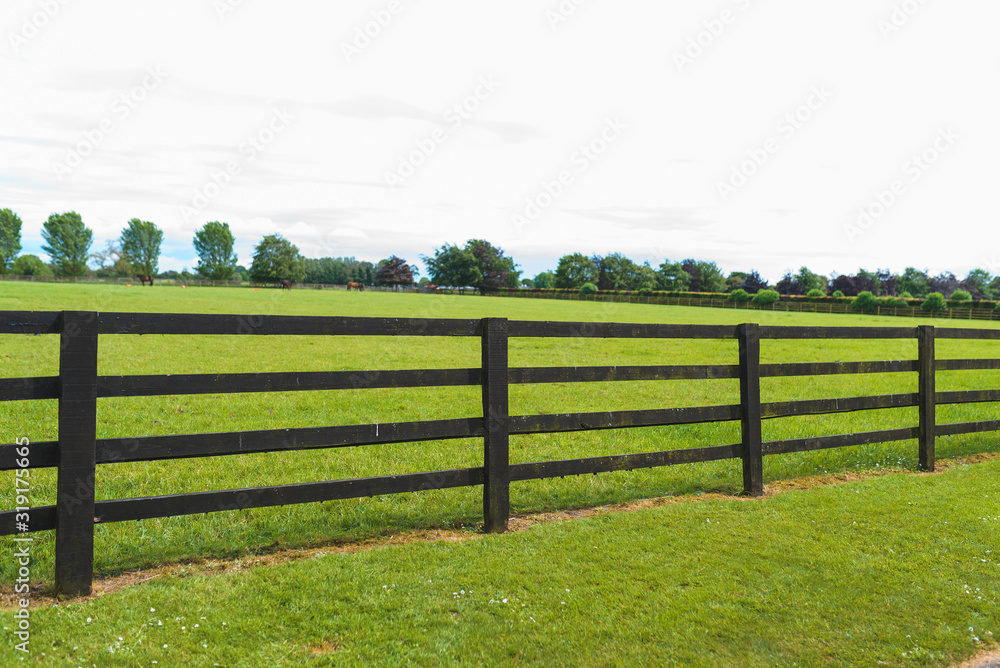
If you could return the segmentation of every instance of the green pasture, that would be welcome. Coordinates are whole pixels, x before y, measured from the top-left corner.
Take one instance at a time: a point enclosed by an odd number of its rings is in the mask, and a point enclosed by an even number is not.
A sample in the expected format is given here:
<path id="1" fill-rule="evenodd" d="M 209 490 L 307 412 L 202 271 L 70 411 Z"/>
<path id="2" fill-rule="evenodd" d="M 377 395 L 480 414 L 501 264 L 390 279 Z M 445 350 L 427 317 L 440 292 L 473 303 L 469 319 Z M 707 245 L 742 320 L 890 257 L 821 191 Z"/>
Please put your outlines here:
<path id="1" fill-rule="evenodd" d="M 111 285 L 32 284 L 0 282 L 0 310 L 73 310 L 464 318 L 503 316 L 513 319 L 724 324 L 749 320 L 780 325 L 953 325 L 953 321 L 710 309 L 685 307 L 394 293 L 229 288 L 131 287 Z M 387 535 L 414 528 L 451 527 L 475 531 L 482 520 L 481 488 L 469 488 L 103 525 L 96 528 L 95 567 L 98 575 L 204 557 L 229 557 L 281 547 L 320 545 Z M 98 437 L 138 436 L 418 420 L 482 415 L 479 391 L 477 387 L 153 397 L 99 400 Z M 151 374 L 477 367 L 481 362 L 477 338 L 251 337 L 102 335 L 99 368 L 100 374 Z M 438 470 L 482 465 L 481 439 L 448 441 L 100 466 L 96 491 L 99 500 Z M 740 462 L 730 461 L 512 484 L 513 513 L 586 507 L 652 497 L 741 491 Z M 726 404 L 738 402 L 737 380 L 529 385 L 511 387 L 511 414 L 615 410 Z M 552 339 L 511 339 L 510 366 L 736 363 L 736 341 Z M 524 462 L 738 443 L 739 423 L 512 437 L 511 461 Z M 860 470 L 917 468 L 916 442 L 903 442 L 770 457 L 764 461 L 765 483 L 806 475 Z M 764 402 L 916 391 L 915 373 L 768 379 L 761 382 Z M 915 359 L 915 341 L 763 341 L 762 362 Z M 800 417 L 765 422 L 765 440 L 916 425 L 916 409 L 891 409 L 836 416 Z M 58 364 L 58 336 L 3 335 L 0 340 L 3 377 L 56 375 Z M 56 401 L 0 402 L 1 442 L 54 440 L 57 432 Z M 995 432 L 938 439 L 939 458 L 1000 450 Z M 940 372 L 938 391 L 1000 387 L 1000 371 Z M 1000 342 L 939 341 L 939 358 L 1000 357 Z M 939 423 L 997 418 L 996 403 L 938 409 Z M 51 583 L 53 534 L 36 534 L 34 579 Z M 31 503 L 37 506 L 54 503 L 54 470 L 32 471 Z M 3 472 L 4 489 L 11 490 L 0 509 L 13 508 L 13 472 Z M 0 561 L 0 582 L 10 582 L 16 564 Z M 972 321 L 961 326 L 991 326 Z"/>

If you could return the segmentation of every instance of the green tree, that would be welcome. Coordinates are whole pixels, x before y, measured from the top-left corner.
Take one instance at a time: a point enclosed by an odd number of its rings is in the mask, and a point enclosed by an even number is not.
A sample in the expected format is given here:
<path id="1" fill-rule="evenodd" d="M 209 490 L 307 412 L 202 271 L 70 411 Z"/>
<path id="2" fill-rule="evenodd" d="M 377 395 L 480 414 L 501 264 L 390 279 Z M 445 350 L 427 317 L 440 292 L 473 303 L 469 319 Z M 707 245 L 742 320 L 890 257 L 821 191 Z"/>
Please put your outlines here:
<path id="1" fill-rule="evenodd" d="M 659 267 L 657 271 L 657 288 L 661 290 L 670 291 L 678 291 L 682 292 L 688 290 L 691 282 L 691 276 L 684 270 L 681 262 L 672 262 L 665 260 Z"/>
<path id="2" fill-rule="evenodd" d="M 482 277 L 479 283 L 473 286 L 479 289 L 481 294 L 494 291 L 501 287 L 517 287 L 521 274 L 512 258 L 504 255 L 504 251 L 500 247 L 495 247 L 487 241 L 482 239 L 472 239 L 467 242 L 465 249 L 472 253 Z"/>
<path id="3" fill-rule="evenodd" d="M 260 243 L 256 246 L 250 270 L 251 281 L 268 283 L 291 279 L 298 281 L 302 281 L 306 274 L 303 258 L 296 246 L 279 234 L 265 236 Z"/>
<path id="4" fill-rule="evenodd" d="M 91 254 L 89 258 L 97 263 L 96 275 L 103 278 L 108 277 L 124 277 L 131 276 L 134 272 L 132 265 L 124 256 L 120 248 L 113 239 L 108 239 L 104 250 Z"/>
<path id="5" fill-rule="evenodd" d="M 825 277 L 811 272 L 806 266 L 801 266 L 794 278 L 799 285 L 803 292 L 807 294 L 814 290 L 818 290 L 825 294 L 827 289 L 827 281 Z"/>
<path id="6" fill-rule="evenodd" d="M 475 257 L 471 251 L 455 245 L 446 244 L 435 250 L 434 256 L 421 256 L 430 274 L 431 281 L 435 284 L 460 288 L 477 285 L 482 279 L 482 273 L 478 267 Z"/>
<path id="7" fill-rule="evenodd" d="M 0 274 L 6 274 L 21 250 L 21 235 L 22 221 L 19 216 L 10 209 L 0 209 Z"/>
<path id="8" fill-rule="evenodd" d="M 645 289 L 654 290 L 657 284 L 657 274 L 648 264 L 638 265 L 629 258 L 620 253 L 613 253 L 603 257 L 594 256 L 593 260 L 598 272 L 598 288 L 602 290 L 627 290 L 632 291 Z"/>
<path id="9" fill-rule="evenodd" d="M 921 305 L 922 310 L 930 312 L 941 312 L 947 309 L 946 301 L 943 295 L 939 292 L 934 292 L 929 294 Z"/>
<path id="10" fill-rule="evenodd" d="M 82 276 L 87 270 L 86 264 L 93 239 L 93 232 L 85 226 L 80 215 L 74 211 L 58 214 L 52 213 L 42 227 L 42 238 L 46 243 L 41 249 L 48 255 L 55 266 L 57 274 L 63 276 Z"/>
<path id="11" fill-rule="evenodd" d="M 851 302 L 851 309 L 866 313 L 872 313 L 876 311 L 879 305 L 879 301 L 873 294 L 871 291 L 861 291 Z"/>
<path id="12" fill-rule="evenodd" d="M 736 302 L 746 302 L 750 300 L 750 296 L 747 291 L 741 288 L 737 288 L 730 292 L 727 299 Z"/>
<path id="13" fill-rule="evenodd" d="M 158 261 L 160 249 L 164 234 L 154 223 L 133 218 L 122 231 L 120 238 L 121 253 L 124 259 L 143 275 L 154 276 L 158 271 Z"/>
<path id="14" fill-rule="evenodd" d="M 587 295 L 594 294 L 599 290 L 593 283 L 587 282 L 582 285 L 579 290 L 579 294 L 583 295 Z"/>
<path id="15" fill-rule="evenodd" d="M 725 281 L 725 291 L 730 292 L 737 289 L 741 289 L 749 275 L 745 272 L 734 271 L 729 274 Z"/>
<path id="16" fill-rule="evenodd" d="M 560 258 L 556 269 L 553 287 L 567 289 L 577 289 L 587 282 L 593 283 L 597 282 L 597 267 L 592 259 L 580 253 L 574 253 Z"/>
<path id="17" fill-rule="evenodd" d="M 907 267 L 899 279 L 897 290 L 900 292 L 908 292 L 914 297 L 921 298 L 925 297 L 930 291 L 930 279 L 927 273 L 919 270 L 913 267 Z"/>
<path id="18" fill-rule="evenodd" d="M 230 280 L 236 271 L 237 257 L 233 250 L 235 239 L 227 223 L 213 221 L 205 224 L 200 230 L 196 231 L 193 243 L 196 251 L 200 259 L 195 271 L 208 278 L 214 280 Z"/>
<path id="19" fill-rule="evenodd" d="M 725 291 L 726 281 L 721 271 L 715 262 L 702 261 L 687 259 L 681 263 L 683 268 L 691 277 L 689 289 L 694 292 L 720 293 Z"/>
<path id="20" fill-rule="evenodd" d="M 40 259 L 37 255 L 31 254 L 26 254 L 18 257 L 12 265 L 11 271 L 14 275 L 25 276 L 50 277 L 55 276 L 51 267 Z"/>
<path id="21" fill-rule="evenodd" d="M 751 300 L 753 304 L 764 306 L 780 301 L 780 296 L 777 291 L 770 289 L 763 289 L 756 292 Z"/>
<path id="22" fill-rule="evenodd" d="M 531 281 L 532 287 L 546 289 L 555 287 L 555 279 L 556 277 L 554 273 L 549 271 L 545 271 L 537 274 L 533 280 Z"/>
<path id="23" fill-rule="evenodd" d="M 970 271 L 967 276 L 962 282 L 963 286 L 971 293 L 975 296 L 975 292 L 978 292 L 982 299 L 992 300 L 996 297 L 992 286 L 993 278 L 989 272 L 981 268 L 977 268 Z M 952 299 L 955 298 L 953 293 Z"/>

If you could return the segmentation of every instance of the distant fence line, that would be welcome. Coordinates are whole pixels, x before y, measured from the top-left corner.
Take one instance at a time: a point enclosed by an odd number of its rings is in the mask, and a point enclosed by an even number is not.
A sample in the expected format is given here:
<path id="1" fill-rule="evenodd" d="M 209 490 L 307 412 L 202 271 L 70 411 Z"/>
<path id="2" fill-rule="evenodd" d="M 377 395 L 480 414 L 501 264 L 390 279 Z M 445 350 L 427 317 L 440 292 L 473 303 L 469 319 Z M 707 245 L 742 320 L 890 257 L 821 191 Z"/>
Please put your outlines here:
<path id="1" fill-rule="evenodd" d="M 1000 401 L 1000 389 L 936 392 L 936 370 L 1000 369 L 1000 359 L 935 359 L 935 339 L 1000 340 L 1000 330 L 921 327 L 800 327 L 741 325 L 694 325 L 512 321 L 502 318 L 464 319 L 423 319 L 242 315 L 0 311 L 0 334 L 58 334 L 61 339 L 58 376 L 0 379 L 0 401 L 58 400 L 58 440 L 31 444 L 30 468 L 57 467 L 57 505 L 29 509 L 29 530 L 56 530 L 55 581 L 58 593 L 82 596 L 92 591 L 94 524 L 469 486 L 483 486 L 484 530 L 499 533 L 508 528 L 510 482 L 727 459 L 742 460 L 744 492 L 753 496 L 763 493 L 763 455 L 916 439 L 921 469 L 934 470 L 936 436 L 1000 430 L 1000 420 L 936 424 L 935 405 Z M 480 386 L 483 414 L 456 419 L 179 435 L 97 438 L 97 399 L 116 397 L 442 386 Z M 100 376 L 97 369 L 99 336 L 120 334 L 314 336 L 391 336 L 473 337 L 481 340 L 481 365 L 474 368 L 449 369 Z M 126 499 L 96 500 L 96 467 L 103 464 L 465 438 L 483 438 L 483 466 L 451 470 Z M 739 379 L 740 402 L 732 405 L 538 415 L 509 415 L 508 394 L 510 384 L 664 380 Z M 738 352 L 732 364 L 509 368 L 508 341 L 511 337 L 708 339 L 736 341 Z M 523 463 L 509 461 L 509 436 L 518 435 L 705 423 L 739 420 L 742 438 L 736 443 L 633 454 Z M 765 377 L 916 372 L 917 392 L 801 401 L 761 402 L 760 379 Z M 888 339 L 917 341 L 917 360 L 760 364 L 760 341 L 766 339 Z M 781 417 L 839 413 L 895 407 L 918 407 L 918 422 L 910 427 L 763 442 L 761 421 Z M 0 512 L 0 536 L 26 530 L 14 511 Z M 16 444 L 0 445 L 0 470 L 18 469 Z"/>
<path id="2" fill-rule="evenodd" d="M 830 302 L 826 303 L 781 301 L 766 305 L 756 305 L 748 301 L 740 302 L 723 298 L 685 297 L 662 295 L 648 295 L 594 294 L 586 295 L 570 292 L 543 292 L 529 289 L 521 290 L 512 290 L 495 293 L 496 295 L 518 298 L 555 299 L 582 301 L 668 305 L 774 311 L 821 313 L 833 313 L 863 315 L 860 311 L 853 309 L 848 302 Z M 969 306 L 951 307 L 939 312 L 925 311 L 918 307 L 878 305 L 871 315 L 978 320 L 1000 320 L 1000 310 L 975 307 Z"/>
<path id="3" fill-rule="evenodd" d="M 71 277 L 48 277 L 12 275 L 0 275 L 0 280 L 49 283 L 73 283 L 127 285 L 141 286 L 140 282 L 134 277 L 99 277 L 93 276 Z M 192 278 L 154 278 L 155 284 L 160 285 L 199 287 L 230 287 L 271 288 L 276 286 L 274 282 L 263 283 L 236 279 L 226 281 Z M 347 284 L 336 284 L 296 283 L 294 289 L 334 289 L 347 290 Z M 417 288 L 397 288 L 393 286 L 386 286 L 366 285 L 364 290 L 395 292 L 416 292 Z"/>

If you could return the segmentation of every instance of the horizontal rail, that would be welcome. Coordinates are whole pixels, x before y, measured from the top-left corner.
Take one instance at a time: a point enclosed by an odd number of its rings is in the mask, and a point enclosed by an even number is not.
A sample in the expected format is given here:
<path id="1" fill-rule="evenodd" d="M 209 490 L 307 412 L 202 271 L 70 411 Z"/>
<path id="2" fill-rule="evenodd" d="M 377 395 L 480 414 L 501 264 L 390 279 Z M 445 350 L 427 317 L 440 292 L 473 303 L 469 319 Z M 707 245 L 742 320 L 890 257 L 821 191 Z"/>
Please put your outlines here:
<path id="1" fill-rule="evenodd" d="M 721 421 L 739 420 L 739 405 L 724 405 L 720 406 L 643 410 L 560 414 L 510 416 L 510 434 L 527 434 L 564 432 L 654 426 L 663 426 Z"/>
<path id="2" fill-rule="evenodd" d="M 737 327 L 729 325 L 707 325 L 635 323 L 582 322 L 542 321 L 522 321 L 510 320 L 508 324 L 509 337 L 631 338 L 734 339 Z"/>
<path id="3" fill-rule="evenodd" d="M 672 366 L 605 366 L 583 367 L 529 367 L 509 369 L 509 382 L 513 384 L 574 382 L 704 379 L 738 378 L 738 365 L 674 365 Z"/>
<path id="4" fill-rule="evenodd" d="M 620 471 L 736 458 L 739 457 L 740 445 L 723 445 L 656 452 L 603 456 L 579 459 L 510 464 L 510 481 L 521 481 L 570 475 L 596 474 L 602 472 Z"/>
<path id="5" fill-rule="evenodd" d="M 0 512 L 0 536 L 34 532 L 55 529 L 57 525 L 56 518 L 56 505 L 34 507 L 28 510 L 28 522 L 24 523 L 26 527 L 19 527 L 16 519 L 17 511 L 13 510 Z"/>
<path id="6" fill-rule="evenodd" d="M 204 492 L 115 500 L 97 501 L 95 505 L 95 520 L 100 523 L 116 522 L 243 509 L 317 502 L 478 485 L 483 484 L 483 468 L 471 468 L 375 477 Z"/>
<path id="7" fill-rule="evenodd" d="M 938 338 L 953 339 L 1000 340 L 1000 329 L 991 328 L 985 328 L 981 329 L 975 328 L 936 328 L 935 336 Z"/>
<path id="8" fill-rule="evenodd" d="M 801 452 L 903 440 L 914 439 L 918 437 L 918 428 L 914 427 L 902 428 L 819 437 L 792 439 L 766 442 L 762 444 L 763 455 L 785 454 L 796 452 Z"/>
<path id="9" fill-rule="evenodd" d="M 3 311 L 3 318 L 0 322 L 0 334 L 60 334 L 61 312 L 11 311 Z"/>
<path id="10" fill-rule="evenodd" d="M 763 339 L 900 339 L 915 338 L 917 334 L 917 327 L 833 327 L 811 326 L 760 326 L 760 336 Z"/>
<path id="11" fill-rule="evenodd" d="M 209 394 L 354 389 L 393 388 L 477 385 L 481 383 L 481 372 L 479 368 L 467 369 L 452 369 L 373 371 L 288 372 L 260 373 L 157 375 L 109 376 L 98 377 L 98 397 L 121 397 L 196 394 Z"/>
<path id="12" fill-rule="evenodd" d="M 956 435 L 960 434 L 975 433 L 1000 430 L 1000 420 L 991 420 L 987 421 L 982 421 L 959 423 L 936 424 L 935 435 L 940 436 Z"/>
<path id="13" fill-rule="evenodd" d="M 935 403 L 940 404 L 971 403 L 984 402 L 1000 402 L 1000 390 L 973 390 L 969 391 L 959 391 L 937 392 L 935 396 Z"/>
<path id="14" fill-rule="evenodd" d="M 37 400 L 58 398 L 59 392 L 58 375 L 48 377 L 6 378 L 0 378 L 0 401 Z"/>
<path id="15" fill-rule="evenodd" d="M 483 419 L 479 417 L 424 421 L 231 432 L 127 438 L 97 439 L 96 458 L 98 464 L 287 451 L 450 439 L 483 436 Z"/>
<path id="16" fill-rule="evenodd" d="M 1000 359 L 939 359 L 935 362 L 937 371 L 954 370 L 987 370 L 1000 369 Z"/>
<path id="17" fill-rule="evenodd" d="M 29 443 L 29 467 L 19 467 L 16 462 L 22 458 L 17 455 L 16 449 L 25 447 L 15 444 L 0 444 L 0 471 L 7 470 L 14 470 L 20 468 L 43 468 L 57 466 L 59 457 L 58 441 L 46 441 Z"/>
<path id="18" fill-rule="evenodd" d="M 918 397 L 917 393 L 898 394 L 845 398 L 763 403 L 761 405 L 762 418 L 768 418 L 789 417 L 803 415 L 825 414 L 890 408 L 918 406 Z"/>
<path id="19" fill-rule="evenodd" d="M 383 318 L 323 316 L 247 315 L 212 314 L 100 313 L 99 334 L 230 335 L 398 336 L 477 336 L 480 320 L 458 319 Z"/>
<path id="20" fill-rule="evenodd" d="M 778 377 L 843 374 L 914 372 L 918 371 L 917 360 L 900 360 L 898 361 L 872 361 L 850 362 L 763 364 L 759 368 L 761 377 Z"/>

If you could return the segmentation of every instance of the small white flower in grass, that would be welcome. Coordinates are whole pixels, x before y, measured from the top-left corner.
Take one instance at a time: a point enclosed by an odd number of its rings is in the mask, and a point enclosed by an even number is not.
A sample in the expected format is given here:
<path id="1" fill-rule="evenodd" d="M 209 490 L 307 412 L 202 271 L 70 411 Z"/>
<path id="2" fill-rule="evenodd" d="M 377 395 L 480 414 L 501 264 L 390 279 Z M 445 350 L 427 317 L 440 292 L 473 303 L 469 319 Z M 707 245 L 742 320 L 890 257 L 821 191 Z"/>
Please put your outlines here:
<path id="1" fill-rule="evenodd" d="M 506 598 L 502 599 L 502 601 L 505 605 L 508 601 L 508 600 L 509 599 Z"/>
<path id="2" fill-rule="evenodd" d="M 90 617 L 88 617 L 86 621 L 87 623 L 91 623 L 92 622 L 92 618 Z"/>
<path id="3" fill-rule="evenodd" d="M 152 608 L 151 606 L 150 610 L 151 614 L 153 612 L 155 612 L 155 608 Z"/>
<path id="4" fill-rule="evenodd" d="M 163 646 L 163 648 L 168 648 L 168 644 L 165 643 Z"/>

